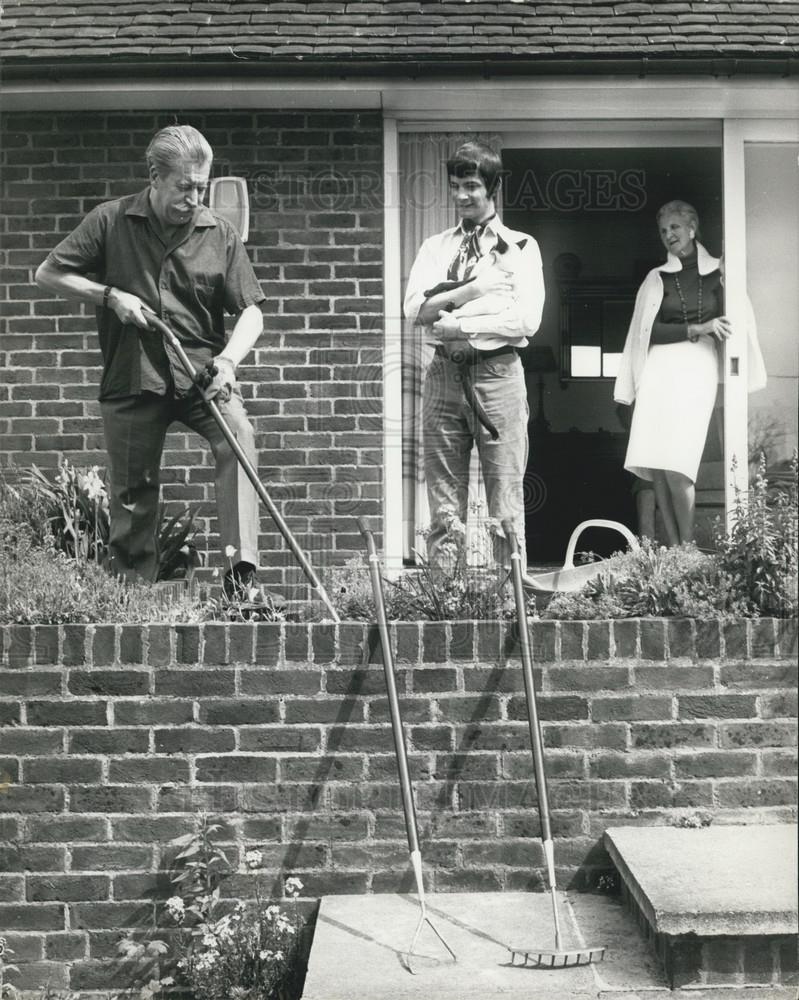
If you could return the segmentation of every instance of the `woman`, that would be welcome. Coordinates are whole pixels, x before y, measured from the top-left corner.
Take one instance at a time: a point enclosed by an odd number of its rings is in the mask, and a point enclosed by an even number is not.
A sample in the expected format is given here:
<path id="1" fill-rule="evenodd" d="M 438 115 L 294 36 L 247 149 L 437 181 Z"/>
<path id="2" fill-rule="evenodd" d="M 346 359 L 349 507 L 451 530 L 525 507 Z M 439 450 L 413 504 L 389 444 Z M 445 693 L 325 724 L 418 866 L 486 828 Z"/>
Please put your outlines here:
<path id="1" fill-rule="evenodd" d="M 635 401 L 625 465 L 635 476 L 652 481 L 670 546 L 694 540 L 695 482 L 718 387 L 720 347 L 732 332 L 729 320 L 723 314 L 723 293 L 719 263 L 697 240 L 699 221 L 696 210 L 684 201 L 670 201 L 657 212 L 658 231 L 668 254 L 666 264 L 650 271 L 639 290 L 614 392 L 615 401 L 630 404 Z M 765 385 L 765 373 L 752 328 L 748 333 L 755 349 L 750 355 L 750 390 Z"/>

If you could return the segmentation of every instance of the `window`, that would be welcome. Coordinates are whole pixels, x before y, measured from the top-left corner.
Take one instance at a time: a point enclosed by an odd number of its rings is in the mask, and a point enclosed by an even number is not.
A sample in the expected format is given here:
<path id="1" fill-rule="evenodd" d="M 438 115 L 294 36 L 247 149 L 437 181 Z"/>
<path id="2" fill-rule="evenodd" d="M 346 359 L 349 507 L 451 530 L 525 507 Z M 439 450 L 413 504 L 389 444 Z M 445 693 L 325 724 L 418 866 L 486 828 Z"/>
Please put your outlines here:
<path id="1" fill-rule="evenodd" d="M 633 309 L 636 291 L 634 286 L 621 285 L 617 282 L 587 282 L 559 280 L 560 310 L 561 380 L 600 379 L 615 379 Z"/>

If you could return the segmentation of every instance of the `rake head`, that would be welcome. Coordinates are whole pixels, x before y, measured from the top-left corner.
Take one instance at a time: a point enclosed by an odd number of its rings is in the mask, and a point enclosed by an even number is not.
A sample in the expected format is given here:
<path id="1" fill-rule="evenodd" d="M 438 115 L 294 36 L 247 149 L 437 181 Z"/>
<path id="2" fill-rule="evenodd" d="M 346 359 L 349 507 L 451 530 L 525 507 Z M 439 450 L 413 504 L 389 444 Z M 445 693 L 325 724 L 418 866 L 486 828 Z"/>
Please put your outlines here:
<path id="1" fill-rule="evenodd" d="M 455 954 L 440 932 L 432 922 L 427 915 L 424 903 L 422 901 L 420 915 L 411 945 L 404 957 L 404 963 L 408 972 L 415 975 L 414 961 L 420 957 L 414 951 L 416 946 L 421 932 L 425 924 L 431 929 L 438 940 L 444 947 L 449 954 L 453 962 L 458 962 Z"/>
<path id="2" fill-rule="evenodd" d="M 604 957 L 606 948 L 604 947 L 584 948 L 566 951 L 551 951 L 529 948 L 507 948 L 511 953 L 511 964 L 516 965 L 517 956 L 521 957 L 520 967 L 551 969 L 567 968 L 587 965 L 601 961 Z"/>

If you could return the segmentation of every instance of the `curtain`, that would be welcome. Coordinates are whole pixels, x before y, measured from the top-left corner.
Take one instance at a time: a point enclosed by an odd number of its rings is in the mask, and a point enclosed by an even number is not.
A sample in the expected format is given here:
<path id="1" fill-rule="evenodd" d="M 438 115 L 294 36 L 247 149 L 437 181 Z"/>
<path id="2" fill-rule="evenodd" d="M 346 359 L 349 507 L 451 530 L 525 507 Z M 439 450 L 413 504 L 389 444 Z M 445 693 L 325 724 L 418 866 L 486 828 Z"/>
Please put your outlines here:
<path id="1" fill-rule="evenodd" d="M 449 196 L 446 159 L 466 139 L 480 139 L 501 150 L 501 136 L 469 133 L 401 133 L 399 139 L 399 160 L 401 201 L 401 241 L 402 292 L 403 298 L 412 263 L 424 239 L 457 224 L 457 214 Z M 403 558 L 413 562 L 415 549 L 423 551 L 424 545 L 419 533 L 430 523 L 425 489 L 421 431 L 421 390 L 423 374 L 432 356 L 432 349 L 423 342 L 422 329 L 404 320 L 402 336 L 402 430 L 403 452 Z M 467 548 L 471 563 L 484 564 L 491 555 L 484 544 L 481 523 L 487 515 L 476 447 L 473 451 L 470 475 L 469 514 L 467 521 Z"/>

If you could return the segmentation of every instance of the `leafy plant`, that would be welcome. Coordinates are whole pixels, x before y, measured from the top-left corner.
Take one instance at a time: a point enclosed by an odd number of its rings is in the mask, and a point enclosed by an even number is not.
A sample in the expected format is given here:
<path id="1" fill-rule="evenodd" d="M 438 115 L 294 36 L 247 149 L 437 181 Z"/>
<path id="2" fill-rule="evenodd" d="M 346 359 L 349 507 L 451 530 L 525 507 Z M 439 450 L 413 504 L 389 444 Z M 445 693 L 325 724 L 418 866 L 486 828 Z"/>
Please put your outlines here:
<path id="1" fill-rule="evenodd" d="M 497 566 L 475 567 L 469 565 L 465 527 L 451 507 L 442 507 L 439 513 L 444 520 L 446 529 L 433 561 L 416 550 L 417 568 L 405 573 L 397 580 L 384 577 L 384 593 L 387 618 L 391 620 L 439 620 L 508 618 L 513 614 L 512 602 L 506 590 L 507 573 Z M 368 570 L 362 560 L 349 561 L 346 567 L 331 571 L 329 593 L 344 617 L 373 621 L 376 613 Z M 491 550 L 493 536 L 490 525 L 486 530 L 488 541 L 479 547 L 482 555 Z"/>
<path id="2" fill-rule="evenodd" d="M 118 944 L 119 956 L 134 969 L 140 1000 L 148 1000 L 172 986 L 189 988 L 196 1000 L 226 1000 L 237 997 L 249 1000 L 273 1000 L 290 995 L 299 952 L 302 922 L 298 913 L 297 896 L 303 887 L 298 878 L 288 878 L 283 886 L 289 910 L 263 896 L 258 879 L 254 879 L 255 900 L 233 904 L 221 898 L 221 884 L 234 870 L 225 851 L 215 842 L 223 830 L 221 825 L 202 816 L 198 831 L 172 842 L 178 849 L 170 879 L 175 893 L 166 901 L 164 910 L 174 929 L 165 939 L 151 933 L 144 939 L 129 935 Z M 252 872 L 261 865 L 262 854 L 253 849 L 245 853 L 245 866 Z"/>
<path id="3" fill-rule="evenodd" d="M 789 617 L 797 613 L 797 554 L 799 550 L 799 506 L 797 480 L 797 457 L 795 453 L 790 466 L 790 475 L 781 477 L 776 484 L 770 484 L 767 474 L 765 456 L 761 455 L 756 476 L 747 494 L 737 490 L 731 530 L 728 534 L 718 525 L 716 543 L 721 570 L 729 576 L 732 586 L 750 615 L 769 615 L 779 617 Z"/>
<path id="4" fill-rule="evenodd" d="M 721 612 L 729 611 L 732 604 L 729 581 L 724 578 L 713 556 L 701 552 L 692 544 L 668 548 L 659 546 L 650 540 L 644 539 L 639 550 L 616 555 L 606 560 L 597 577 L 587 583 L 578 595 L 555 594 L 544 612 L 545 617 L 562 618 L 575 617 L 575 606 L 579 606 L 582 618 L 662 617 L 666 616 L 717 617 Z"/>
<path id="5" fill-rule="evenodd" d="M 20 995 L 19 991 L 13 984 L 6 981 L 7 974 L 20 972 L 17 967 L 6 960 L 14 953 L 8 945 L 5 938 L 0 936 L 0 1000 L 19 1000 Z"/>
<path id="6" fill-rule="evenodd" d="M 703 553 L 692 544 L 669 548 L 659 547 L 649 540 L 642 540 L 641 549 L 606 559 L 597 577 L 575 594 L 555 594 L 542 613 L 543 617 L 573 619 L 673 616 L 701 618 L 771 616 L 788 617 L 797 614 L 797 561 L 798 543 L 797 462 L 795 457 L 790 478 L 784 477 L 776 484 L 768 480 L 763 458 L 749 493 L 737 495 L 732 529 L 728 534 L 723 524 L 716 525 L 716 552 Z"/>
<path id="7" fill-rule="evenodd" d="M 35 465 L 20 473 L 20 488 L 4 483 L 4 492 L 20 506 L 31 504 L 41 525 L 46 525 L 55 540 L 57 548 L 79 562 L 103 563 L 107 555 L 110 528 L 108 490 L 99 466 L 84 469 L 76 468 L 64 459 L 53 479 Z M 158 580 L 186 577 L 200 561 L 197 547 L 194 542 L 196 512 L 190 514 L 188 507 L 171 515 L 162 501 L 159 505 L 157 542 L 159 555 Z M 22 522 L 32 523 L 31 515 L 27 515 Z"/>
<path id="8" fill-rule="evenodd" d="M 196 533 L 195 519 L 197 515 L 197 510 L 190 512 L 188 506 L 170 517 L 165 504 L 162 500 L 159 504 L 159 527 L 157 541 L 159 560 L 157 580 L 177 579 L 189 576 L 200 562 L 199 550 L 193 540 Z"/>

